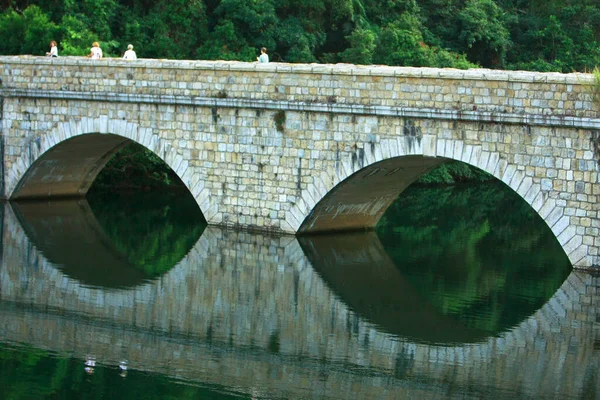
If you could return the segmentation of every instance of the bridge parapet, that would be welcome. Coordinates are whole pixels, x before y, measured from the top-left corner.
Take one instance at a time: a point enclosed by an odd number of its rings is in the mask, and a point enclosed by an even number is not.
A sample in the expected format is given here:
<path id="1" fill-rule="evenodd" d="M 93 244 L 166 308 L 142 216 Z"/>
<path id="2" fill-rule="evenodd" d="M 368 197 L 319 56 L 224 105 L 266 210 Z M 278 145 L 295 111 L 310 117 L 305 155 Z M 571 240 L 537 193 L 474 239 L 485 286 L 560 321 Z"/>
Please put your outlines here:
<path id="1" fill-rule="evenodd" d="M 576 73 L 567 74 L 477 69 L 466 70 L 405 67 L 274 63 L 264 64 L 227 61 L 146 60 L 126 61 L 118 59 L 93 60 L 75 57 L 50 58 L 25 56 L 0 57 L 3 95 L 33 95 L 44 98 L 43 92 L 52 92 L 52 98 L 81 98 L 82 93 L 97 100 L 149 102 L 206 104 L 206 99 L 212 99 L 215 106 L 226 106 L 243 100 L 277 102 L 278 106 L 266 103 L 254 103 L 256 108 L 270 107 L 287 108 L 282 102 L 305 103 L 323 111 L 353 107 L 365 114 L 417 116 L 408 109 L 437 110 L 438 117 L 549 125 L 581 125 L 579 118 L 598 118 L 600 106 L 594 104 L 593 78 L 590 74 Z M 600 128 L 600 122 L 585 121 Z"/>

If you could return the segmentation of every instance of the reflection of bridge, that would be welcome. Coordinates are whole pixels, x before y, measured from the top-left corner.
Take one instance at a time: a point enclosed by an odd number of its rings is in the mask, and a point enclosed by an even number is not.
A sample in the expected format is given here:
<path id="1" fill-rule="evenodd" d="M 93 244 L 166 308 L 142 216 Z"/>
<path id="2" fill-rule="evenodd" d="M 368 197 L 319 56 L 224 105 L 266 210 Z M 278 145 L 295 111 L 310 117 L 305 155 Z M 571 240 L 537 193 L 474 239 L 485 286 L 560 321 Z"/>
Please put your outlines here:
<path id="1" fill-rule="evenodd" d="M 512 330 L 495 338 L 482 338 L 478 343 L 437 346 L 410 340 L 388 333 L 353 311 L 325 285 L 294 237 L 274 238 L 208 228 L 188 255 L 169 272 L 158 279 L 127 290 L 84 287 L 53 266 L 29 239 L 10 208 L 6 206 L 3 227 L 2 262 L 0 272 L 0 336 L 2 341 L 17 341 L 81 358 L 94 353 L 100 363 L 115 365 L 124 357 L 133 368 L 201 382 L 235 386 L 249 392 L 257 388 L 271 394 L 291 397 L 397 398 L 404 395 L 441 396 L 468 386 L 467 396 L 496 395 L 504 392 L 556 398 L 568 395 L 579 397 L 597 397 L 600 386 L 599 324 L 588 319 L 599 315 L 598 278 L 582 273 L 573 273 L 545 306 Z M 364 252 L 364 264 L 374 264 L 383 259 L 376 246 Z M 286 384 L 294 381 L 293 391 Z"/>
<path id="2" fill-rule="evenodd" d="M 27 235 L 35 245 L 36 249 L 44 254 L 44 258 L 71 277 L 87 285 L 108 287 L 113 286 L 128 287 L 142 283 L 146 277 L 142 271 L 131 266 L 122 254 L 117 251 L 109 238 L 105 236 L 86 199 L 76 200 L 60 200 L 47 203 L 29 202 L 13 205 L 15 211 L 20 218 L 29 221 L 24 227 Z"/>
<path id="3" fill-rule="evenodd" d="M 598 132 L 600 117 L 590 89 L 590 74 L 550 74 L 507 71 L 471 70 L 467 71 L 374 66 L 266 64 L 230 62 L 140 60 L 128 63 L 116 60 L 98 62 L 67 57 L 59 59 L 0 56 L 2 140 L 0 195 L 9 198 L 83 196 L 109 158 L 127 143 L 138 142 L 167 162 L 191 192 L 209 224 L 294 233 L 372 228 L 400 192 L 426 171 L 448 160 L 459 160 L 487 171 L 520 195 L 546 221 L 575 267 L 588 267 L 600 264 L 598 237 Z"/>

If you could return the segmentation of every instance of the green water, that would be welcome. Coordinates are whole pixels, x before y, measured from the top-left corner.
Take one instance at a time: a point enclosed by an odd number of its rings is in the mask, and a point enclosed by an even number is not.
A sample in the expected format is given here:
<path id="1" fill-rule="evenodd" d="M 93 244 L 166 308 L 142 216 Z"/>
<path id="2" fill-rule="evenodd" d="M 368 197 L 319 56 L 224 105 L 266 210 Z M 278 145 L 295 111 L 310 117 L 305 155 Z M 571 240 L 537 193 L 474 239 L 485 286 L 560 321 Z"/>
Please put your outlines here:
<path id="1" fill-rule="evenodd" d="M 2 373 L 0 380 L 0 394 L 3 399 L 28 399 L 47 398 L 70 399 L 224 399 L 249 399 L 250 396 L 216 385 L 204 385 L 187 382 L 177 382 L 171 378 L 160 375 L 100 366 L 86 369 L 81 367 L 81 361 L 38 349 L 3 345 L 0 349 L 0 369 Z"/>
<path id="2" fill-rule="evenodd" d="M 485 335 L 494 334 L 507 330 L 541 307 L 557 290 L 570 272 L 570 263 L 554 236 L 541 219 L 517 194 L 504 188 L 500 182 L 481 185 L 410 190 L 390 208 L 379 225 L 379 235 L 384 247 L 402 274 L 427 302 L 442 313 Z"/>
<path id="3" fill-rule="evenodd" d="M 78 399 L 375 398 L 598 398 L 600 383 L 600 315 L 598 311 L 599 277 L 573 271 L 562 249 L 544 222 L 519 198 L 499 184 L 441 188 L 410 187 L 387 212 L 374 232 L 294 237 L 267 236 L 208 227 L 192 198 L 179 194 L 97 197 L 89 200 L 5 205 L 3 209 L 2 261 L 0 273 L 0 399 Z"/>

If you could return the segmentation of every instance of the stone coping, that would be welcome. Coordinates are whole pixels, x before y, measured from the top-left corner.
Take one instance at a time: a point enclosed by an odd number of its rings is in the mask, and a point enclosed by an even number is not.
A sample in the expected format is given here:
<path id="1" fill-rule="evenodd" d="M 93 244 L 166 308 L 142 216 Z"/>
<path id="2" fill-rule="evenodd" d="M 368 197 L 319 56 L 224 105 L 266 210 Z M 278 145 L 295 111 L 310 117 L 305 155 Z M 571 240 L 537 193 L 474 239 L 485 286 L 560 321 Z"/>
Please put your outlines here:
<path id="1" fill-rule="evenodd" d="M 377 76 L 465 80 L 498 81 L 559 84 L 588 85 L 594 82 L 593 74 L 576 72 L 567 74 L 554 72 L 546 73 L 527 71 L 516 71 L 484 69 L 472 69 L 464 70 L 448 68 L 404 67 L 377 65 L 329 64 L 300 64 L 271 62 L 267 64 L 262 64 L 255 62 L 192 60 L 149 59 L 140 59 L 133 61 L 128 61 L 117 58 L 105 58 L 101 60 L 93 60 L 86 57 L 67 56 L 54 58 L 39 56 L 22 55 L 20 56 L 0 56 L 0 64 L 45 65 L 90 66 L 108 66 L 116 68 L 146 68 L 169 69 L 250 71 L 255 72 L 278 72 L 285 73 L 339 75 L 362 76 Z"/>

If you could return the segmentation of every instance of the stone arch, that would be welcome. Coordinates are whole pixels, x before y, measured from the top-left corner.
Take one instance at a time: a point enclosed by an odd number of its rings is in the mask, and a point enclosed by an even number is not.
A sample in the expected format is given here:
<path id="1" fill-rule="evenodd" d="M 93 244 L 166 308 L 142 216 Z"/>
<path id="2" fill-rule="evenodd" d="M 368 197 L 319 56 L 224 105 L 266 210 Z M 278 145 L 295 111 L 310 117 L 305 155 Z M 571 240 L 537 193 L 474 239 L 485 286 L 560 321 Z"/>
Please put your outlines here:
<path id="1" fill-rule="evenodd" d="M 138 143 L 156 154 L 175 172 L 193 196 L 208 222 L 217 213 L 210 201 L 209 190 L 204 185 L 205 179 L 193 169 L 183 157 L 175 152 L 168 141 L 161 138 L 149 128 L 140 127 L 137 123 L 119 119 L 113 119 L 106 116 L 95 118 L 84 117 L 79 120 L 58 123 L 55 128 L 29 142 L 28 151 L 23 152 L 21 157 L 13 164 L 7 174 L 6 189 L 7 197 L 12 200 L 17 199 L 47 197 L 82 197 L 86 194 L 94 179 L 112 155 L 130 141 Z M 70 185 L 60 185 L 60 177 L 50 169 L 60 162 L 69 163 L 68 168 L 82 168 L 76 175 L 72 176 Z M 60 151 L 68 152 L 69 158 L 61 158 Z M 79 158 L 70 159 L 73 154 L 81 154 Z M 85 153 L 76 153 L 85 148 Z"/>
<path id="2" fill-rule="evenodd" d="M 485 151 L 481 145 L 472 145 L 458 139 L 442 139 L 432 135 L 417 136 L 403 136 L 371 143 L 356 151 L 337 163 L 335 168 L 314 175 L 312 181 L 286 215 L 286 221 L 297 233 L 373 228 L 388 207 L 402 191 L 424 173 L 447 160 L 456 160 L 472 165 L 489 173 L 520 195 L 543 219 L 552 231 L 574 266 L 586 268 L 593 265 L 592 257 L 588 253 L 588 245 L 584 243 L 582 230 L 570 222 L 572 217 L 565 209 L 566 202 L 552 196 L 551 188 L 542 187 L 542 183 L 527 174 L 524 167 L 510 163 L 498 152 Z M 366 185 L 352 183 L 357 179 L 367 179 L 392 173 L 395 169 L 405 175 L 401 184 L 394 182 L 394 188 L 384 190 Z M 368 202 L 352 203 L 350 196 L 360 192 L 359 199 L 372 198 Z M 354 224 L 347 221 L 359 221 Z"/>

